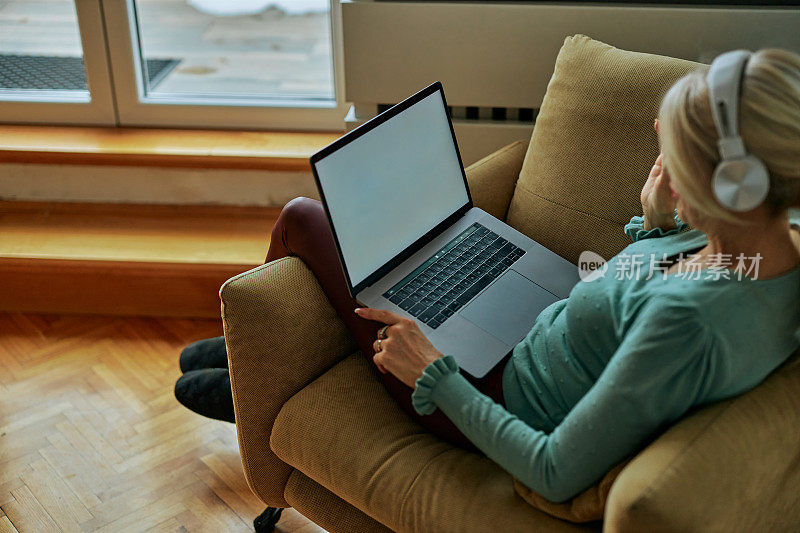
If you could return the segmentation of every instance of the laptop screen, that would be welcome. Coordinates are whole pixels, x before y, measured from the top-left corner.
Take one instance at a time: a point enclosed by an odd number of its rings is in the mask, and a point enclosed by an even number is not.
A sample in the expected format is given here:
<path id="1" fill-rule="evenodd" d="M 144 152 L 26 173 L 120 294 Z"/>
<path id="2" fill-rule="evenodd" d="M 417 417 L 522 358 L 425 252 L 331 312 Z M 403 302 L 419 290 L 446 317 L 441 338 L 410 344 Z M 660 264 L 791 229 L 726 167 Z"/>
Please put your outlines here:
<path id="1" fill-rule="evenodd" d="M 437 90 L 397 114 L 315 162 L 315 171 L 351 285 L 356 286 L 469 202 L 463 173 L 441 90 Z"/>

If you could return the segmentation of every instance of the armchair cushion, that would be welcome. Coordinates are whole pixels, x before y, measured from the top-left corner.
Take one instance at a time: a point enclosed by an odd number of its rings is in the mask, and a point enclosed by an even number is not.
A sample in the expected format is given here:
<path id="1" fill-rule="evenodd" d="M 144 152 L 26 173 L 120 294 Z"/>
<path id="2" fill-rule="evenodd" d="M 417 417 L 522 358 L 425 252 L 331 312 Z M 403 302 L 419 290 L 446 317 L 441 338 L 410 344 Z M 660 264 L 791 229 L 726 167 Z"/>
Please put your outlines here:
<path id="1" fill-rule="evenodd" d="M 511 476 L 486 457 L 456 448 L 427 432 L 408 418 L 385 392 L 360 353 L 356 352 L 327 372 L 288 401 L 276 419 L 270 443 L 277 456 L 316 482 L 395 531 L 572 531 L 597 529 L 597 524 L 579 526 L 553 518 L 532 507 L 515 492 Z"/>
<path id="2" fill-rule="evenodd" d="M 701 65 L 693 62 L 661 56 L 621 50 L 581 35 L 566 38 L 558 55 L 554 71 L 536 121 L 530 144 L 510 206 L 506 222 L 575 264 L 582 250 L 593 250 L 608 259 L 629 243 L 622 229 L 632 215 L 640 213 L 639 192 L 658 153 L 658 144 L 653 125 L 662 96 L 677 79 Z"/>

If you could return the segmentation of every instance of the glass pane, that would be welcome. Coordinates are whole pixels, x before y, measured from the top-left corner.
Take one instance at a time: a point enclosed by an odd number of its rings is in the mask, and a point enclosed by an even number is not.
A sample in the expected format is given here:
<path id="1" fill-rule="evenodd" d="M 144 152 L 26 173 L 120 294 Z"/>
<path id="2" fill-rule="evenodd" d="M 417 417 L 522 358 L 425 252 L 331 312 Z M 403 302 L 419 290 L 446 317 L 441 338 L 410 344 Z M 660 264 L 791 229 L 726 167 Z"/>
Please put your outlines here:
<path id="1" fill-rule="evenodd" d="M 330 0 L 135 0 L 142 60 L 142 77 L 147 97 L 170 97 L 177 100 L 198 98 L 211 99 L 223 105 L 227 101 L 247 99 L 278 100 L 288 105 L 298 100 L 334 101 L 330 23 Z"/>
<path id="2" fill-rule="evenodd" d="M 0 4 L 0 97 L 5 99 L 18 97 L 40 99 L 71 99 L 76 96 L 88 99 L 88 89 L 78 22 L 73 0 L 2 0 Z"/>

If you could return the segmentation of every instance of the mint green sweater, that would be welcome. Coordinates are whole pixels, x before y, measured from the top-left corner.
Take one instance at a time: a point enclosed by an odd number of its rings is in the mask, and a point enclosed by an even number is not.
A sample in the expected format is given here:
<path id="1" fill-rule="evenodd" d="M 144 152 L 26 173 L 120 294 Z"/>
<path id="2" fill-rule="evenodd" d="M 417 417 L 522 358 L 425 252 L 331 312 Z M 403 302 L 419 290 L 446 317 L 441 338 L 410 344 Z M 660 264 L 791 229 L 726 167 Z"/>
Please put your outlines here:
<path id="1" fill-rule="evenodd" d="M 479 449 L 530 488 L 553 502 L 565 501 L 591 486 L 615 465 L 640 449 L 660 431 L 695 406 L 730 397 L 753 388 L 799 347 L 795 332 L 800 324 L 800 267 L 780 277 L 763 280 L 718 277 L 705 270 L 701 279 L 686 279 L 676 274 L 648 276 L 651 255 L 659 259 L 693 251 L 708 244 L 706 234 L 690 229 L 676 217 L 679 227 L 672 231 L 644 230 L 642 217 L 634 217 L 624 230 L 634 242 L 609 262 L 605 276 L 576 284 L 568 299 L 558 301 L 541 312 L 528 336 L 516 346 L 503 374 L 505 409 L 481 393 L 460 374 L 452 354 L 431 362 L 417 381 L 412 398 L 416 411 L 427 415 L 439 407 Z M 643 258 L 643 275 L 630 280 L 625 274 L 633 256 Z"/>

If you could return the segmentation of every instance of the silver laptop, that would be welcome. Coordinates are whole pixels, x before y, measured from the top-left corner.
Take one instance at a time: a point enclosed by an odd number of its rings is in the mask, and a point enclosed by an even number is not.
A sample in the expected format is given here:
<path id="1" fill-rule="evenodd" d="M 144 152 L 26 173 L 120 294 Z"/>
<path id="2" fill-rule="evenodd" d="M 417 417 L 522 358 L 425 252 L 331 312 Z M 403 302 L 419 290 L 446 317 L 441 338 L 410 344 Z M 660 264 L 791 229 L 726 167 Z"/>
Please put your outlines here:
<path id="1" fill-rule="evenodd" d="M 454 356 L 462 369 L 476 377 L 482 377 L 527 335 L 539 313 L 554 301 L 565 298 L 579 279 L 577 267 L 479 208 L 473 206 L 441 83 L 436 82 L 338 139 L 311 157 L 311 164 L 351 294 L 361 305 L 387 310 L 415 320 L 439 352 Z"/>

